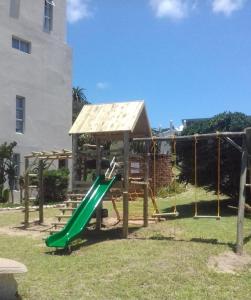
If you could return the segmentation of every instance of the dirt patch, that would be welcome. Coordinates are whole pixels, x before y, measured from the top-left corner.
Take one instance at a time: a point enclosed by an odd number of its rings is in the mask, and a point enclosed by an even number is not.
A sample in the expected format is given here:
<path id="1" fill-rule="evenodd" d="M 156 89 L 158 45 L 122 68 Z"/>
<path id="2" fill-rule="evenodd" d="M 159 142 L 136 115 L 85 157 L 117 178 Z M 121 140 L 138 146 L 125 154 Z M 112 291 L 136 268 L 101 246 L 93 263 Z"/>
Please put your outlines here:
<path id="1" fill-rule="evenodd" d="M 0 234 L 4 234 L 12 236 L 29 236 L 35 238 L 42 238 L 49 235 L 49 229 L 51 228 L 51 224 L 49 222 L 48 224 L 38 225 L 37 224 L 31 225 L 27 228 L 26 229 L 22 226 L 10 227 L 0 227 Z"/>
<path id="2" fill-rule="evenodd" d="M 245 254 L 241 255 L 241 256 L 229 251 L 227 251 L 217 256 L 213 256 L 209 258 L 208 265 L 208 267 L 218 273 L 226 273 L 235 274 L 248 269 L 251 267 L 251 256 L 247 254 Z"/>

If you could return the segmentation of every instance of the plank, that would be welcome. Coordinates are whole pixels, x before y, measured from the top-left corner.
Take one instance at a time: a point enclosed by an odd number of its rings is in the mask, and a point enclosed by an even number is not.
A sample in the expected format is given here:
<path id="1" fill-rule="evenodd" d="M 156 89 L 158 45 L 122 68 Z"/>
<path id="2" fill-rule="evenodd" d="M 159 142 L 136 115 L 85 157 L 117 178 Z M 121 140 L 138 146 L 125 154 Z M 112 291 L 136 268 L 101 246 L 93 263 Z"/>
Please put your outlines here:
<path id="1" fill-rule="evenodd" d="M 128 195 L 129 187 L 129 132 L 124 132 L 123 138 L 124 146 L 124 166 L 123 194 L 123 238 L 127 238 L 128 234 L 128 228 L 129 208 L 129 199 Z"/>

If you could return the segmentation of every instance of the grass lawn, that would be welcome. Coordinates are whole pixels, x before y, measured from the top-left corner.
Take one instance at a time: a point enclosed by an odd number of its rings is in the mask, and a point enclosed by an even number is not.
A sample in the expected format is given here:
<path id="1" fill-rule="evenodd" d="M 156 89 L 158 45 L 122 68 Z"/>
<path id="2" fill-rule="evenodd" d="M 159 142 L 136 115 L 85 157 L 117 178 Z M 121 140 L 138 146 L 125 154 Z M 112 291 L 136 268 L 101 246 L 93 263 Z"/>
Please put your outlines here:
<path id="1" fill-rule="evenodd" d="M 19 286 L 19 293 L 23 299 L 148 299 L 251 299 L 251 267 L 247 268 L 235 274 L 219 273 L 209 269 L 207 265 L 209 258 L 227 251 L 232 251 L 235 243 L 236 225 L 236 211 L 226 208 L 229 200 L 222 198 L 222 217 L 220 221 L 212 219 L 193 220 L 193 189 L 179 195 L 177 200 L 180 217 L 155 224 L 150 224 L 148 228 L 142 228 L 136 225 L 131 225 L 129 239 L 125 240 L 119 239 L 120 230 L 117 226 L 104 230 L 98 235 L 94 236 L 93 232 L 88 232 L 84 235 L 85 239 L 75 246 L 75 250 L 69 255 L 61 253 L 55 254 L 52 249 L 46 248 L 41 235 L 7 234 L 1 229 L 19 225 L 23 217 L 21 212 L 0 212 L 0 256 L 23 262 L 28 268 L 28 273 L 16 276 Z M 203 201 L 199 205 L 200 213 L 207 211 L 214 215 L 216 210 L 215 195 L 199 190 L 199 196 Z M 251 219 L 245 218 L 245 252 L 251 255 Z M 142 214 L 142 201 L 136 201 L 130 204 L 130 214 L 138 216 Z M 169 211 L 174 199 L 159 199 L 158 203 L 162 211 Z M 58 209 L 45 209 L 46 218 L 50 218 L 58 213 Z M 107 202 L 104 206 L 111 208 L 111 204 Z M 153 208 L 149 202 L 149 211 Z M 121 210 L 121 202 L 117 205 Z M 115 215 L 110 208 L 109 213 Z"/>

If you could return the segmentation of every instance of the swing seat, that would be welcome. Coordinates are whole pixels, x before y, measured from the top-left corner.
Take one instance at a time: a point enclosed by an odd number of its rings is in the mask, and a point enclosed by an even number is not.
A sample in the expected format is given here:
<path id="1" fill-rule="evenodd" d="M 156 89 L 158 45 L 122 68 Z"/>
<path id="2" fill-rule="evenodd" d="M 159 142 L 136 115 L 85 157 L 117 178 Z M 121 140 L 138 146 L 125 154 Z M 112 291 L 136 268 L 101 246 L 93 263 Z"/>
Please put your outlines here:
<path id="1" fill-rule="evenodd" d="M 208 215 L 196 215 L 192 218 L 197 219 L 203 218 L 207 218 L 219 220 L 222 218 L 220 216 Z"/>
<path id="2" fill-rule="evenodd" d="M 179 212 L 171 212 L 169 213 L 155 213 L 154 212 L 153 217 L 166 217 L 170 216 L 177 217 L 179 216 Z"/>

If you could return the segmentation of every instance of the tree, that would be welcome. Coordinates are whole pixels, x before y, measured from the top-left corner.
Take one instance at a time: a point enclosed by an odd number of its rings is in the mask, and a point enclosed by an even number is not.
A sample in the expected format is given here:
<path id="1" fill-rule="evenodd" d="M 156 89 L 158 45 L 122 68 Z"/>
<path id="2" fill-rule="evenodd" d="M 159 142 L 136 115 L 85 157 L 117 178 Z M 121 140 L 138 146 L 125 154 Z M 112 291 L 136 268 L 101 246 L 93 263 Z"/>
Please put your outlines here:
<path id="1" fill-rule="evenodd" d="M 12 203 L 14 203 L 14 195 L 13 193 L 15 185 L 16 174 L 16 170 L 17 166 L 12 159 L 6 161 L 6 169 L 5 171 L 7 176 L 9 188 L 10 189 L 11 199 Z"/>
<path id="2" fill-rule="evenodd" d="M 13 159 L 13 151 L 14 147 L 18 144 L 15 142 L 8 143 L 6 142 L 1 145 L 0 146 L 0 192 L 1 190 L 0 197 L 1 197 L 5 182 L 6 182 L 8 178 L 9 187 L 11 192 L 12 199 L 12 203 L 14 201 L 13 197 L 13 193 L 15 176 L 15 171 L 17 166 L 15 166 L 12 159 Z"/>
<path id="3" fill-rule="evenodd" d="M 237 112 L 233 113 L 229 112 L 225 112 L 212 117 L 214 118 L 203 120 L 198 120 L 183 130 L 182 135 L 192 135 L 196 133 L 201 134 L 217 132 L 230 131 L 234 132 L 239 131 L 243 131 L 244 128 L 251 126 L 251 118 L 244 114 Z M 217 139 L 212 139 L 197 142 L 197 162 L 198 186 L 205 186 L 211 190 L 216 190 L 217 182 Z M 222 139 L 221 140 L 221 191 L 226 194 L 232 197 L 237 197 L 239 190 L 240 162 L 241 156 L 240 152 L 231 145 Z M 177 147 L 178 159 L 181 170 L 180 179 L 187 182 L 194 183 L 194 142 L 187 142 L 177 143 Z M 241 146 L 241 138 L 235 138 L 234 141 Z"/>
<path id="4" fill-rule="evenodd" d="M 77 86 L 72 88 L 72 122 L 74 122 L 84 105 L 90 104 L 90 102 L 88 101 L 86 96 L 84 92 L 86 90 Z"/>

